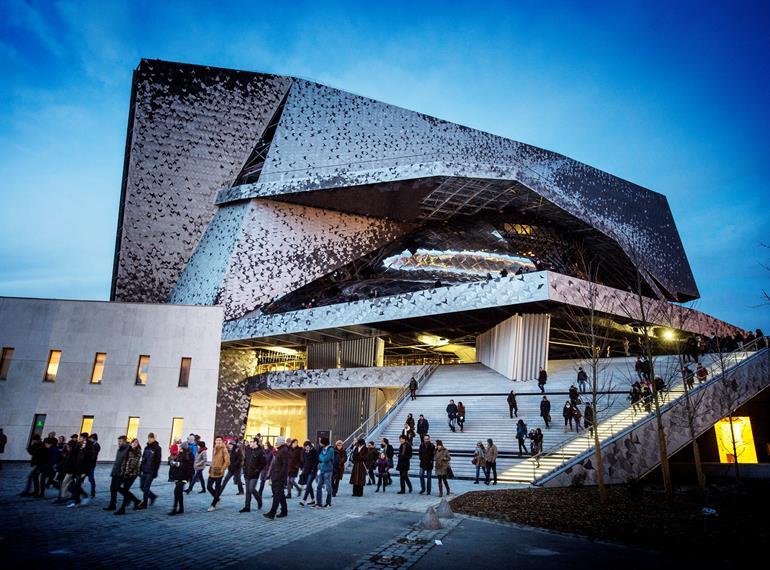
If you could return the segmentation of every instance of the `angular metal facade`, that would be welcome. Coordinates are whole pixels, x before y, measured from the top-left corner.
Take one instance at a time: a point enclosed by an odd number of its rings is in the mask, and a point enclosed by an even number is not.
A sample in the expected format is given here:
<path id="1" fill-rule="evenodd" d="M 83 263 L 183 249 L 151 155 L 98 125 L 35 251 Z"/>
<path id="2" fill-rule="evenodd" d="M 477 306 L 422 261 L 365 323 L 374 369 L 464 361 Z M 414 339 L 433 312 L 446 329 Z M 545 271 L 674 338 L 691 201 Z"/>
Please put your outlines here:
<path id="1" fill-rule="evenodd" d="M 224 305 L 228 321 L 310 306 L 331 305 L 369 297 L 422 291 L 435 285 L 478 280 L 501 268 L 549 269 L 571 274 L 571 248 L 583 247 L 608 260 L 607 284 L 631 286 L 638 267 L 650 292 L 675 301 L 698 297 L 698 292 L 665 197 L 661 195 L 558 154 L 304 80 L 278 76 L 143 60 L 135 73 L 112 296 L 116 300 Z"/>

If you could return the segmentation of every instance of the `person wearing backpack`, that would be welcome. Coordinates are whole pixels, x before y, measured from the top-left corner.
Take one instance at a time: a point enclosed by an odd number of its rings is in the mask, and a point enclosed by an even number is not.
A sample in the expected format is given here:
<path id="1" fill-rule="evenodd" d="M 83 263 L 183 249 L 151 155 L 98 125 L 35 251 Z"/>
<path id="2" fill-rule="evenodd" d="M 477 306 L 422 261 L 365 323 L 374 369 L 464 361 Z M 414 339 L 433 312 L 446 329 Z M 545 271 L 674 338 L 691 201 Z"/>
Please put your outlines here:
<path id="1" fill-rule="evenodd" d="M 337 455 L 334 448 L 330 446 L 329 438 L 321 437 L 320 442 L 322 448 L 318 455 L 317 502 L 313 508 L 331 508 L 333 489 L 332 483 Z M 326 502 L 324 505 L 323 496 L 324 489 L 326 492 Z"/>

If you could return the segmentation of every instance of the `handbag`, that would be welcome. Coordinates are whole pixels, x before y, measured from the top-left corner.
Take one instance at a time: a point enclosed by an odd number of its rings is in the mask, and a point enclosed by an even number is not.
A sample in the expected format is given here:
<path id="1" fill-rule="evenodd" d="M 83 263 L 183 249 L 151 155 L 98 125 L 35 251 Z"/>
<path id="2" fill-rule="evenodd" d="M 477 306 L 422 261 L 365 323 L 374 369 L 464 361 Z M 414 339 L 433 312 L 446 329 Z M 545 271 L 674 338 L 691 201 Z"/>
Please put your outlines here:
<path id="1" fill-rule="evenodd" d="M 472 463 L 473 465 L 477 465 L 478 461 L 476 457 L 473 457 L 472 459 Z"/>
<path id="2" fill-rule="evenodd" d="M 307 481 L 307 476 L 304 472 L 300 475 L 299 480 L 299 485 L 306 485 Z"/>
<path id="3" fill-rule="evenodd" d="M 454 479 L 454 474 L 451 468 L 451 466 L 448 466 L 447 469 L 447 476 L 446 474 L 447 479 Z"/>

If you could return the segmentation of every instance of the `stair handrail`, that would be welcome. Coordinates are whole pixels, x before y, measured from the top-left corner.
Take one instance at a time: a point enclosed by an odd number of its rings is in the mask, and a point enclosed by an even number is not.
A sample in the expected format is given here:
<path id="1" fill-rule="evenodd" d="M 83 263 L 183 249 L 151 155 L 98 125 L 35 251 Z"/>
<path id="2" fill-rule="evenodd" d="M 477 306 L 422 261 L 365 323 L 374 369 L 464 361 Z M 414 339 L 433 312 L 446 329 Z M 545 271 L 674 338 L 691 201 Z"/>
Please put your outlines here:
<path id="1" fill-rule="evenodd" d="M 349 449 L 357 439 L 363 435 L 367 435 L 377 429 L 395 410 L 399 408 L 409 391 L 410 379 L 401 389 L 398 393 L 392 405 L 387 409 L 388 401 L 382 404 L 354 430 L 343 442 L 343 449 Z M 437 367 L 437 363 L 425 364 L 420 368 L 415 376 L 417 383 L 417 389 L 419 390 L 425 380 L 431 376 Z M 373 424 L 371 423 L 376 417 L 380 417 Z"/>
<path id="2" fill-rule="evenodd" d="M 697 393 L 716 382 L 726 373 L 734 368 L 742 365 L 747 361 L 749 356 L 738 361 L 738 355 L 754 351 L 754 355 L 761 353 L 764 350 L 768 350 L 764 337 L 754 340 L 728 353 L 721 353 L 721 365 L 718 359 L 711 363 L 710 368 L 718 364 L 720 369 L 718 374 L 711 374 L 710 379 L 687 391 L 692 395 Z M 567 467 L 578 463 L 596 451 L 592 442 L 586 450 L 565 459 L 558 465 L 553 467 L 538 477 L 535 472 L 535 479 L 531 484 L 539 486 L 551 479 L 556 473 Z M 609 436 L 599 443 L 602 447 L 624 436 L 655 416 L 655 412 L 651 411 L 641 415 L 620 431 Z M 577 433 L 569 439 L 542 452 L 536 456 L 539 460 L 556 454 L 557 450 L 586 435 Z M 674 406 L 685 390 L 669 390 L 665 394 L 680 393 L 676 398 L 672 398 L 660 405 L 660 413 L 664 414 Z M 593 429 L 598 429 L 598 425 L 606 426 L 608 422 L 613 425 L 610 419 L 598 423 Z"/>

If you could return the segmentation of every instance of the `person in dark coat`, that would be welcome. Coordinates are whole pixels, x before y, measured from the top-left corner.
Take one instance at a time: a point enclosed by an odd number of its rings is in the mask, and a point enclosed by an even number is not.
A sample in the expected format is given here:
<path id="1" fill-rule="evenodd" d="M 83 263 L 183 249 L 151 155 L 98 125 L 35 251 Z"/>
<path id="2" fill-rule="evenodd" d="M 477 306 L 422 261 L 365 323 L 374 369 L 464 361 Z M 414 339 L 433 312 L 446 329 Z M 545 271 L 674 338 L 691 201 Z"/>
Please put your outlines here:
<path id="1" fill-rule="evenodd" d="M 304 448 L 302 473 L 304 480 L 305 488 L 304 495 L 299 504 L 304 507 L 307 504 L 311 506 L 315 506 L 315 496 L 313 487 L 319 464 L 318 451 L 309 440 L 304 442 L 303 449 Z M 312 501 L 307 502 L 308 496 Z"/>
<path id="2" fill-rule="evenodd" d="M 550 414 L 551 408 L 551 404 L 546 395 L 544 395 L 540 403 L 540 416 L 543 418 L 546 428 L 550 428 L 550 422 L 551 418 Z"/>
<path id="3" fill-rule="evenodd" d="M 289 450 L 283 437 L 276 437 L 276 452 L 271 465 L 269 474 L 273 495 L 271 510 L 263 516 L 271 521 L 276 517 L 280 518 L 288 516 L 288 510 L 285 489 L 288 480 L 289 462 Z M 280 505 L 280 513 L 276 514 L 278 509 Z"/>
<path id="4" fill-rule="evenodd" d="M 358 497 L 363 496 L 363 491 L 366 480 L 366 461 L 368 453 L 366 449 L 366 445 L 364 439 L 359 439 L 352 451 L 352 458 L 353 466 L 349 482 L 353 485 L 353 496 Z"/>
<path id="5" fill-rule="evenodd" d="M 40 477 L 43 470 L 48 461 L 50 451 L 43 442 L 39 434 L 33 434 L 29 445 L 26 452 L 30 455 L 30 461 L 31 469 L 27 477 L 25 489 L 18 495 L 22 497 L 35 496 L 40 496 Z"/>
<path id="6" fill-rule="evenodd" d="M 176 455 L 169 460 L 169 478 L 175 483 L 174 492 L 174 499 L 172 511 L 167 514 L 172 516 L 184 513 L 184 489 L 187 483 L 192 480 L 195 471 L 194 466 L 194 459 L 187 442 L 183 442 L 179 447 Z"/>
<path id="7" fill-rule="evenodd" d="M 239 512 L 250 512 L 252 496 L 257 500 L 258 509 L 262 508 L 263 502 L 258 487 L 261 474 L 267 463 L 264 452 L 257 437 L 255 437 L 245 448 L 244 454 L 243 471 L 244 477 L 246 481 L 246 494 L 244 507 Z"/>
<path id="8" fill-rule="evenodd" d="M 408 487 L 410 494 L 412 491 L 412 485 L 409 476 L 410 461 L 412 456 L 412 447 L 406 437 L 402 435 L 400 438 L 400 445 L 398 455 L 397 471 L 399 471 L 400 481 L 400 490 L 397 494 L 404 494 Z"/>
<path id="9" fill-rule="evenodd" d="M 586 393 L 586 384 L 588 380 L 587 372 L 580 366 L 577 375 L 577 381 L 579 389 L 581 393 Z"/>
<path id="10" fill-rule="evenodd" d="M 148 503 L 153 505 L 157 497 L 157 495 L 151 491 L 151 486 L 154 479 L 157 478 L 162 458 L 162 452 L 161 447 L 155 438 L 154 433 L 148 433 L 147 444 L 144 449 L 142 456 L 140 468 L 140 488 L 143 494 L 143 499 L 137 509 L 147 509 Z"/>
<path id="11" fill-rule="evenodd" d="M 241 447 L 236 440 L 228 442 L 228 447 L 230 462 L 227 472 L 222 484 L 222 494 L 231 478 L 234 479 L 238 489 L 237 495 L 243 495 L 244 493 L 242 478 L 243 456 Z"/>
<path id="12" fill-rule="evenodd" d="M 333 485 L 333 496 L 336 497 L 338 490 L 340 481 L 342 480 L 345 470 L 345 465 L 347 461 L 347 456 L 343 446 L 343 440 L 336 440 L 334 447 L 335 456 L 332 481 Z"/>
<path id="13" fill-rule="evenodd" d="M 518 417 L 517 413 L 518 409 L 516 397 L 514 390 L 511 390 L 507 397 L 507 401 L 509 408 L 509 412 L 510 418 Z"/>
<path id="14" fill-rule="evenodd" d="M 78 443 L 80 448 L 75 465 L 75 471 L 73 475 L 74 490 L 73 493 L 73 502 L 67 507 L 76 507 L 80 505 L 80 499 L 81 495 L 85 498 L 84 505 L 88 505 L 91 501 L 83 489 L 83 484 L 90 472 L 95 469 L 96 461 L 96 452 L 93 443 L 89 438 L 89 434 L 84 432 L 79 435 Z"/>
<path id="15" fill-rule="evenodd" d="M 59 489 L 59 497 L 55 503 L 63 503 L 67 501 L 67 496 L 71 494 L 71 489 L 74 479 L 76 471 L 76 465 L 80 451 L 80 447 L 77 434 L 73 434 L 68 442 L 64 445 L 62 453 L 63 457 L 60 467 L 60 477 L 62 477 Z"/>
<path id="16" fill-rule="evenodd" d="M 452 432 L 456 432 L 455 423 L 458 413 L 458 409 L 453 399 L 450 399 L 450 403 L 446 406 L 446 411 L 448 419 L 448 425 Z"/>
<path id="17" fill-rule="evenodd" d="M 123 497 L 123 501 L 121 507 L 114 511 L 114 515 L 124 515 L 128 503 L 132 501 L 135 511 L 141 501 L 130 491 L 132 486 L 139 474 L 142 455 L 142 451 L 138 439 L 134 438 L 129 445 L 121 467 L 121 485 L 119 491 Z"/>
<path id="18" fill-rule="evenodd" d="M 264 489 L 267 479 L 269 479 L 270 468 L 275 454 L 273 446 L 268 442 L 263 446 L 264 457 L 266 463 L 261 472 L 259 478 L 259 487 L 258 494 L 261 500 L 262 498 Z"/>
<path id="19" fill-rule="evenodd" d="M 546 393 L 544 389 L 547 382 L 547 373 L 545 369 L 540 367 L 540 371 L 538 377 L 538 386 L 541 392 L 542 393 Z"/>
<path id="20" fill-rule="evenodd" d="M 412 376 L 409 385 L 411 400 L 416 400 L 416 391 L 418 387 L 418 384 L 414 376 Z"/>
<path id="21" fill-rule="evenodd" d="M 389 468 L 394 468 L 394 463 L 393 459 L 395 455 L 395 451 L 393 446 L 389 442 L 388 438 L 383 437 L 381 443 L 381 450 L 384 451 L 389 462 Z M 387 481 L 388 485 L 392 484 L 392 479 L 389 472 L 387 475 Z"/>
<path id="22" fill-rule="evenodd" d="M 94 460 L 94 468 L 89 473 L 87 477 L 90 485 L 90 496 L 92 499 L 95 498 L 95 492 L 96 488 L 95 479 L 95 468 L 101 448 L 100 444 L 98 442 L 98 434 L 94 433 L 89 434 L 89 438 L 92 442 L 95 455 Z"/>
<path id="23" fill-rule="evenodd" d="M 302 490 L 296 481 L 303 462 L 303 449 L 298 446 L 298 439 L 287 441 L 287 448 L 289 460 L 288 469 L 288 492 L 286 496 L 287 499 L 292 498 L 292 492 L 293 488 L 296 488 L 299 496 Z"/>
<path id="24" fill-rule="evenodd" d="M 368 476 L 367 485 L 373 485 L 376 481 L 375 476 L 375 472 L 376 462 L 379 456 L 379 451 L 375 446 L 374 441 L 369 441 L 367 447 L 367 470 Z"/>
<path id="25" fill-rule="evenodd" d="M 594 411 L 591 402 L 587 402 L 585 408 L 583 418 L 584 427 L 589 430 L 589 435 L 593 437 L 594 421 Z"/>
<path id="26" fill-rule="evenodd" d="M 417 424 L 416 430 L 422 444 L 425 434 L 429 433 L 429 423 L 427 419 L 421 414 L 418 419 Z"/>
<path id="27" fill-rule="evenodd" d="M 418 451 L 419 459 L 419 476 L 421 488 L 420 495 L 427 492 L 427 496 L 431 494 L 431 488 L 432 472 L 434 463 L 435 449 L 435 445 L 430 441 L 430 437 L 427 433 Z"/>
<path id="28" fill-rule="evenodd" d="M 573 427 L 573 421 L 574 413 L 573 415 L 572 404 L 568 399 L 565 403 L 563 410 L 564 426 L 564 431 L 572 431 Z"/>

